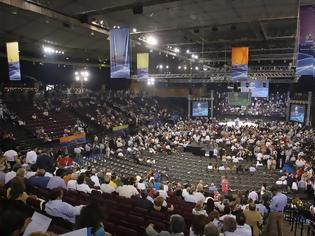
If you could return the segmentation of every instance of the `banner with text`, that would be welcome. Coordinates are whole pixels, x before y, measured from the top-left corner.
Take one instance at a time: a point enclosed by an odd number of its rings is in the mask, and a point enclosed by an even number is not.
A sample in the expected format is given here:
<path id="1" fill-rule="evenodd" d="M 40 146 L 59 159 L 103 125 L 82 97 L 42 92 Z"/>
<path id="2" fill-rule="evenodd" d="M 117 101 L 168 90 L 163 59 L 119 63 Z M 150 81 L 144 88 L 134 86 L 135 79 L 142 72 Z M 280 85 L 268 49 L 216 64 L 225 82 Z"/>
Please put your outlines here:
<path id="1" fill-rule="evenodd" d="M 311 76 L 315 77 L 315 46 L 314 42 L 315 38 L 315 24 L 314 26 L 315 18 L 315 10 L 314 6 L 301 6 L 300 9 L 299 26 L 298 24 L 299 30 L 299 38 L 297 58 L 296 65 L 296 76 Z"/>
<path id="2" fill-rule="evenodd" d="M 237 81 L 243 81 L 247 80 L 248 74 L 248 66 L 249 48 L 247 47 L 239 47 L 235 48 L 232 48 L 232 61 L 231 76 L 232 80 Z"/>
<path id="3" fill-rule="evenodd" d="M 144 80 L 149 78 L 149 53 L 138 53 L 137 56 L 137 78 L 140 80 Z"/>
<path id="4" fill-rule="evenodd" d="M 63 146 L 67 146 L 79 144 L 86 143 L 86 135 L 83 131 L 82 133 L 76 133 L 72 135 L 63 137 L 60 138 L 60 144 Z"/>
<path id="5" fill-rule="evenodd" d="M 9 75 L 9 79 L 12 81 L 17 81 L 21 80 L 20 62 L 19 59 L 19 49 L 18 42 L 8 42 L 10 43 L 6 43 L 7 53 L 8 67 Z"/>
<path id="6" fill-rule="evenodd" d="M 130 43 L 129 28 L 121 28 L 119 29 L 114 29 L 110 30 L 110 58 L 111 66 L 110 64 L 111 74 L 111 78 L 130 78 Z"/>

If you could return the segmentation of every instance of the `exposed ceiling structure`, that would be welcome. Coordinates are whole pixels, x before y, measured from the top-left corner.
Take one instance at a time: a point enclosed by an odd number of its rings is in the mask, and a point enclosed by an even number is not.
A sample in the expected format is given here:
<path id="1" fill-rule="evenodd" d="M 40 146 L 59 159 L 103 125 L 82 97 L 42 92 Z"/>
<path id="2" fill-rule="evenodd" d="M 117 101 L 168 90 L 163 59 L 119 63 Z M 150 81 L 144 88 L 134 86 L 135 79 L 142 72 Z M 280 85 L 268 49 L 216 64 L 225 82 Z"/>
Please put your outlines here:
<path id="1" fill-rule="evenodd" d="M 145 35 L 153 35 L 158 38 L 159 44 L 157 51 L 171 51 L 176 47 L 180 49 L 179 57 L 187 57 L 186 50 L 196 54 L 205 61 L 228 60 L 231 46 L 250 46 L 250 60 L 275 60 L 280 59 L 293 60 L 296 42 L 298 9 L 299 4 L 304 5 L 315 4 L 315 0 L 176 0 L 95 0 L 91 1 L 81 0 L 39 0 L 27 1 L 17 0 L 13 1 L 5 0 L 0 0 L 0 42 L 4 50 L 4 43 L 8 41 L 20 41 L 22 53 L 36 57 L 43 56 L 42 45 L 50 45 L 65 51 L 64 55 L 55 56 L 60 60 L 81 60 L 93 63 L 105 63 L 109 56 L 109 50 L 108 31 L 115 26 L 126 27 L 137 29 L 132 34 L 134 51 L 149 50 L 138 40 Z M 135 11 L 143 10 L 142 14 L 135 14 Z"/>

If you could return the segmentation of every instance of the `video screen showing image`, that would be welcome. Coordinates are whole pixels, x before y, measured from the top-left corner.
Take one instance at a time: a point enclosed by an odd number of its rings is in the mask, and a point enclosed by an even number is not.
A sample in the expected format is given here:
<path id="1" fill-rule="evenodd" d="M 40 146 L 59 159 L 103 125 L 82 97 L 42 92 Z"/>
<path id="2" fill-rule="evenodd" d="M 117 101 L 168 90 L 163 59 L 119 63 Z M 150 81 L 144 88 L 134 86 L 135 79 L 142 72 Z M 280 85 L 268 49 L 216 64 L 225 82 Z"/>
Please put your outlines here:
<path id="1" fill-rule="evenodd" d="M 229 105 L 232 106 L 248 106 L 249 102 L 249 93 L 243 92 L 230 92 L 228 93 L 228 97 Z"/>
<path id="2" fill-rule="evenodd" d="M 192 116 L 195 117 L 201 116 L 205 117 L 208 116 L 208 102 L 197 101 L 193 101 L 192 104 Z"/>
<path id="3" fill-rule="evenodd" d="M 290 121 L 298 122 L 303 123 L 304 123 L 305 119 L 305 106 L 303 105 L 291 104 L 290 111 Z"/>
<path id="4" fill-rule="evenodd" d="M 251 97 L 264 98 L 268 97 L 269 91 L 269 81 L 265 80 L 250 80 L 252 81 L 247 81 L 241 82 L 241 92 L 247 92 L 251 93 Z"/>

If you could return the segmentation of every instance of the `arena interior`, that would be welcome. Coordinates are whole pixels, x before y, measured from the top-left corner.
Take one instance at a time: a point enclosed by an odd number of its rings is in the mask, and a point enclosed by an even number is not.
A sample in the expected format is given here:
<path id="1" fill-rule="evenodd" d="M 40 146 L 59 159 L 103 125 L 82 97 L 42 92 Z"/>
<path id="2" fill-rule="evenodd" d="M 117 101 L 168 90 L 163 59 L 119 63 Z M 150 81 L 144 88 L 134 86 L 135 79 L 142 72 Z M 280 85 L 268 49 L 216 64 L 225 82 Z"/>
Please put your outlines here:
<path id="1" fill-rule="evenodd" d="M 56 235 L 75 236 L 148 236 L 167 235 L 206 236 L 315 236 L 315 129 L 315 0 L 309 0 L 46 0 L 0 0 L 0 236 L 52 236 Z"/>

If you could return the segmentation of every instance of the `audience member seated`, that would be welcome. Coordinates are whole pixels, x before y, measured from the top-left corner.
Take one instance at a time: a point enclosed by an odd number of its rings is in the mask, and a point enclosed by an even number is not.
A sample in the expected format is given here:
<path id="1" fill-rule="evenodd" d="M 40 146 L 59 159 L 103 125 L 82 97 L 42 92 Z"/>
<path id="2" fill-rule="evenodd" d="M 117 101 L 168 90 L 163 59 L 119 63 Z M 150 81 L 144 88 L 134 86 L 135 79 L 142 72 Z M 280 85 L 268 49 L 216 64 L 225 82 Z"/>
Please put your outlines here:
<path id="1" fill-rule="evenodd" d="M 56 188 L 51 191 L 49 196 L 49 200 L 45 205 L 45 212 L 50 215 L 56 217 L 60 217 L 72 223 L 75 223 L 76 216 L 80 215 L 80 212 L 83 206 L 73 206 L 63 201 L 62 202 L 63 194 L 63 190 L 60 188 Z"/>
<path id="2" fill-rule="evenodd" d="M 134 182 L 135 182 L 133 178 L 125 178 L 121 181 L 123 181 L 123 186 L 119 186 L 116 190 L 116 191 L 119 195 L 119 196 L 127 198 L 131 198 L 133 196 L 138 196 L 139 194 L 138 190 L 133 186 Z"/>
<path id="3" fill-rule="evenodd" d="M 7 198 L 11 200 L 15 200 L 22 201 L 25 205 L 26 203 L 26 201 L 29 196 L 26 192 L 26 188 L 24 182 L 19 178 L 14 178 L 16 179 L 12 180 L 11 186 L 7 189 Z"/>
<path id="4" fill-rule="evenodd" d="M 91 227 L 92 235 L 99 236 L 111 235 L 108 233 L 105 234 L 105 230 L 103 224 L 104 219 L 104 215 L 101 209 L 97 205 L 92 203 L 92 204 L 85 206 L 81 209 L 80 215 L 77 218 L 75 225 L 76 228 L 79 229 L 87 227 Z"/>
<path id="5" fill-rule="evenodd" d="M 29 184 L 33 187 L 44 188 L 46 188 L 48 183 L 51 177 L 45 176 L 46 171 L 43 169 L 38 169 L 35 175 L 35 176 L 30 177 L 28 180 Z"/>
<path id="6" fill-rule="evenodd" d="M 184 235 L 185 229 L 185 222 L 184 218 L 181 215 L 175 214 L 170 217 L 170 223 L 169 221 L 170 228 L 170 232 L 165 231 L 161 231 L 159 234 L 154 228 L 154 226 L 155 225 L 151 224 L 146 228 L 146 232 L 148 236 L 168 235 Z"/>
<path id="7" fill-rule="evenodd" d="M 83 173 L 81 173 L 78 178 L 77 181 L 76 190 L 82 192 L 87 193 L 91 193 L 92 191 L 93 190 L 89 187 L 90 186 L 86 184 L 86 175 Z"/>
<path id="8" fill-rule="evenodd" d="M 48 185 L 47 183 L 47 188 L 50 189 L 61 188 L 66 189 L 66 185 L 64 179 L 63 180 L 62 176 L 64 172 L 64 170 L 62 169 L 57 169 L 56 172 L 55 176 L 51 177 L 49 180 Z"/>

